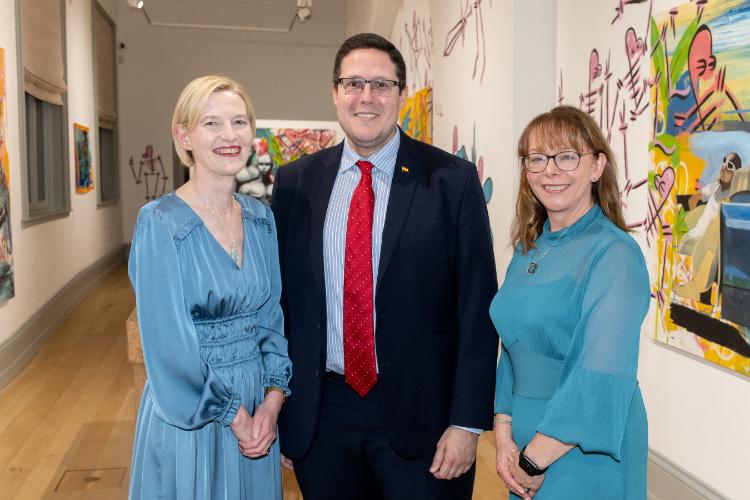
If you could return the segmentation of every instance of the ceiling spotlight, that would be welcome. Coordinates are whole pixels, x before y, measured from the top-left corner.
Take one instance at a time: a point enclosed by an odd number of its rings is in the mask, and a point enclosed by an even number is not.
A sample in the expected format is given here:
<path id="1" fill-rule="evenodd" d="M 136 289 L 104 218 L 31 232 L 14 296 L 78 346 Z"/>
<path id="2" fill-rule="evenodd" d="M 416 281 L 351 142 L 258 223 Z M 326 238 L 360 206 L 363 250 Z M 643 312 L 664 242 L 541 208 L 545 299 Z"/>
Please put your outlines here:
<path id="1" fill-rule="evenodd" d="M 297 0 L 297 9 L 296 16 L 299 21 L 303 22 L 310 18 L 311 14 L 312 0 Z"/>
<path id="2" fill-rule="evenodd" d="M 143 8 L 144 2 L 144 0 L 127 0 L 128 5 L 132 8 L 136 8 L 139 9 Z"/>

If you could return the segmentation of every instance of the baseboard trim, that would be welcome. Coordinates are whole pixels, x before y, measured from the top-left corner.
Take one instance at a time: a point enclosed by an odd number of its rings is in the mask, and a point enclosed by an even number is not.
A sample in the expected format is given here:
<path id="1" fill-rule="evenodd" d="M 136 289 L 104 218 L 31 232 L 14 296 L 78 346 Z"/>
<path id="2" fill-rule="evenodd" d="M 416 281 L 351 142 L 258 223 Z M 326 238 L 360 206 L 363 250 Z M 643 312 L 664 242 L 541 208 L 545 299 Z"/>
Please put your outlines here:
<path id="1" fill-rule="evenodd" d="M 728 498 L 722 495 L 697 477 L 671 461 L 661 454 L 650 448 L 647 467 L 648 481 L 648 500 L 670 500 L 674 499 L 687 500 L 724 500 Z"/>
<path id="2" fill-rule="evenodd" d="M 73 309 L 104 277 L 112 269 L 127 259 L 127 245 L 122 245 L 80 272 L 64 286 L 27 321 L 5 342 L 0 347 L 0 390 L 4 387 L 19 374 L 26 365 L 42 347 L 44 343 L 60 325 Z"/>

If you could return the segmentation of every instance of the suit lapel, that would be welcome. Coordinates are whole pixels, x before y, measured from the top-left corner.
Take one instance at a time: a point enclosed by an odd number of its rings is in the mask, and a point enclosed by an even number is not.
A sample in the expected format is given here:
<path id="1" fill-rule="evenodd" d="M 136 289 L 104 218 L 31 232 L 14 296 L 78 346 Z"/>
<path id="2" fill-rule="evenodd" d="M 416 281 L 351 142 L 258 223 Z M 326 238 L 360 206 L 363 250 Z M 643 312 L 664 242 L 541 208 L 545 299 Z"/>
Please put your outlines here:
<path id="1" fill-rule="evenodd" d="M 320 298 L 321 318 L 325 318 L 325 291 L 323 245 L 323 235 L 325 219 L 332 190 L 340 164 L 343 150 L 343 141 L 337 146 L 330 149 L 328 154 L 324 157 L 312 183 L 312 191 L 310 195 L 310 252 L 316 296 Z"/>
<path id="2" fill-rule="evenodd" d="M 378 296 L 377 291 L 383 278 L 396 247 L 413 199 L 415 188 L 422 173 L 414 145 L 414 141 L 400 131 L 400 144 L 393 175 L 383 231 L 376 289 L 376 297 Z"/>

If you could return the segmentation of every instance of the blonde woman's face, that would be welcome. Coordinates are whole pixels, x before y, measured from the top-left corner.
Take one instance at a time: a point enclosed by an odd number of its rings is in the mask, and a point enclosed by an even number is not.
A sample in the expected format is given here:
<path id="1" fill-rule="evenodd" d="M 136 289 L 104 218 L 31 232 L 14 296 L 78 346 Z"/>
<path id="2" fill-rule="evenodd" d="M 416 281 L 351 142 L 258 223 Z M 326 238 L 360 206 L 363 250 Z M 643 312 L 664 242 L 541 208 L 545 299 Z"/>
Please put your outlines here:
<path id="1" fill-rule="evenodd" d="M 581 153 L 579 160 L 578 167 L 573 170 L 565 171 L 558 166 L 553 158 L 550 158 L 543 170 L 535 173 L 525 169 L 525 174 L 534 195 L 545 208 L 553 231 L 572 225 L 593 206 L 592 183 L 600 178 L 606 163 L 606 158 L 604 154 L 596 154 L 589 148 L 579 148 L 574 145 L 574 141 L 554 141 L 561 146 L 550 147 L 532 135 L 530 139 L 528 156 L 538 154 L 553 156 L 562 152 L 571 152 L 564 157 L 575 158 L 577 153 Z M 565 168 L 570 168 L 570 162 Z"/>
<path id="2" fill-rule="evenodd" d="M 182 146 L 192 153 L 196 168 L 204 168 L 217 175 L 235 176 L 245 165 L 251 150 L 253 134 L 245 103 L 241 97 L 232 91 L 220 91 L 212 94 L 201 112 L 194 128 L 188 132 L 182 128 L 178 131 L 178 137 Z"/>

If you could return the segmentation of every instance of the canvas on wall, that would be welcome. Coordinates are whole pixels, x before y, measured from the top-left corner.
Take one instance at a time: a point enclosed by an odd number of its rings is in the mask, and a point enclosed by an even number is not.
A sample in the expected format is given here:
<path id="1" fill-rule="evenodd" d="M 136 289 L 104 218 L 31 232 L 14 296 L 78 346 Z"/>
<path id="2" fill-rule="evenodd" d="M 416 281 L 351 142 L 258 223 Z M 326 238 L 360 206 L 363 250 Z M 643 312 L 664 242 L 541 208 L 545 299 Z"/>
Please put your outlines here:
<path id="1" fill-rule="evenodd" d="M 4 49 L 0 48 L 0 302 L 8 300 L 14 296 L 13 249 L 11 235 L 10 204 L 10 171 L 9 160 L 6 145 L 6 90 Z"/>
<path id="2" fill-rule="evenodd" d="M 405 103 L 399 114 L 399 125 L 403 131 L 411 137 L 429 144 L 433 143 L 432 130 L 433 109 L 432 104 L 432 23 L 428 0 L 402 0 L 399 10 L 394 21 L 392 37 L 394 43 L 402 54 L 406 64 L 406 81 L 407 95 Z"/>
<path id="3" fill-rule="evenodd" d="M 682 4 L 652 17 L 650 40 L 651 50 L 651 118 L 653 125 L 650 144 L 649 198 L 652 216 L 646 229 L 657 262 L 652 277 L 652 290 L 656 303 L 656 340 L 684 350 L 750 377 L 750 4 L 734 0 L 715 0 L 702 5 L 691 2 Z"/>
<path id="4" fill-rule="evenodd" d="M 236 175 L 238 192 L 270 203 L 272 192 L 274 175 L 282 166 L 303 156 L 337 144 L 344 137 L 336 122 L 318 122 L 310 123 L 294 121 L 270 121 L 258 120 L 251 153 L 245 168 Z"/>
<path id="5" fill-rule="evenodd" d="M 94 186 L 90 149 L 90 128 L 75 122 L 74 127 L 75 159 L 76 185 L 76 193 L 80 194 L 89 192 L 93 190 Z"/>

